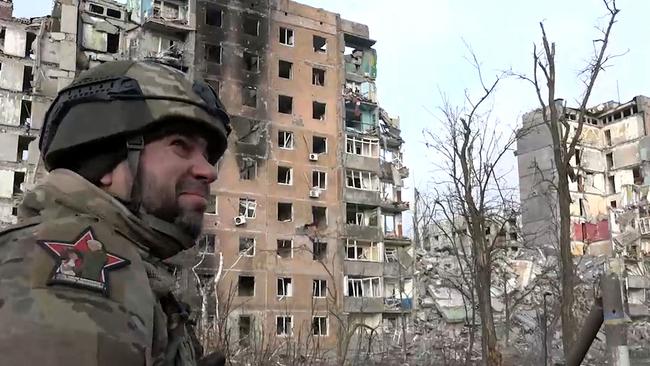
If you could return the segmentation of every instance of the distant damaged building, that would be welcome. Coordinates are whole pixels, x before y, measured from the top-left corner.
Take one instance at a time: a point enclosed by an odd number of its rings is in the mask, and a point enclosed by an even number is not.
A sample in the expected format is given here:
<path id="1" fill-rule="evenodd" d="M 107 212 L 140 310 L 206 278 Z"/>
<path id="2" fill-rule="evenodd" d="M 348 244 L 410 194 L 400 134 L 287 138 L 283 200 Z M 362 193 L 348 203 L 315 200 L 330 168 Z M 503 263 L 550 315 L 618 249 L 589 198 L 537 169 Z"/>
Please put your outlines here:
<path id="1" fill-rule="evenodd" d="M 576 153 L 571 162 L 572 172 L 569 185 L 572 199 L 571 207 L 572 227 L 572 250 L 575 255 L 600 255 L 611 253 L 609 211 L 621 206 L 621 191 L 625 185 L 642 185 L 650 172 L 644 170 L 643 162 L 645 151 L 640 143 L 646 137 L 650 127 L 649 111 L 650 101 L 647 97 L 638 96 L 625 103 L 608 102 L 588 109 Z M 551 186 L 557 175 L 554 170 L 552 144 L 548 129 L 542 120 L 541 111 L 537 110 L 524 115 L 522 129 L 517 143 L 523 232 L 542 247 L 557 243 L 557 228 L 553 227 L 555 215 L 556 197 Z M 567 132 L 570 140 L 576 132 L 578 110 L 563 106 L 563 101 L 558 100 L 558 111 L 564 111 L 561 117 L 568 127 L 568 131 L 561 125 L 561 133 Z"/>

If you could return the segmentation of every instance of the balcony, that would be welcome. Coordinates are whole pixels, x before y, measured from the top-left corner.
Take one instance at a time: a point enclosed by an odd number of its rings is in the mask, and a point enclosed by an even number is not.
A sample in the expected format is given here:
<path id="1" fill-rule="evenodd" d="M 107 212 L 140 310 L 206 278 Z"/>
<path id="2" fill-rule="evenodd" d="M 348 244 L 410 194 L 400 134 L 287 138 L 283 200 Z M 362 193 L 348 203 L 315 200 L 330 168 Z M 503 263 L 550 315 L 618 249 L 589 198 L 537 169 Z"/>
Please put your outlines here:
<path id="1" fill-rule="evenodd" d="M 384 312 L 404 312 L 411 311 L 412 307 L 413 299 L 411 298 L 405 298 L 389 297 L 385 297 L 384 300 Z"/>
<path id="2" fill-rule="evenodd" d="M 382 276 L 384 273 L 384 267 L 382 262 L 365 261 L 355 260 L 345 260 L 343 268 L 346 275 L 357 276 Z"/>
<path id="3" fill-rule="evenodd" d="M 362 226 L 358 225 L 346 224 L 345 227 L 345 236 L 353 238 L 360 238 L 362 239 L 380 241 L 381 237 L 380 231 L 378 226 Z"/>
<path id="4" fill-rule="evenodd" d="M 384 232 L 384 240 L 386 244 L 400 245 L 405 246 L 411 245 L 411 238 L 407 237 L 402 234 L 401 229 L 400 229 L 396 231 L 398 232 Z"/>
<path id="5" fill-rule="evenodd" d="M 350 313 L 380 313 L 384 311 L 384 299 L 380 297 L 353 297 L 346 296 L 344 299 L 344 311 Z"/>

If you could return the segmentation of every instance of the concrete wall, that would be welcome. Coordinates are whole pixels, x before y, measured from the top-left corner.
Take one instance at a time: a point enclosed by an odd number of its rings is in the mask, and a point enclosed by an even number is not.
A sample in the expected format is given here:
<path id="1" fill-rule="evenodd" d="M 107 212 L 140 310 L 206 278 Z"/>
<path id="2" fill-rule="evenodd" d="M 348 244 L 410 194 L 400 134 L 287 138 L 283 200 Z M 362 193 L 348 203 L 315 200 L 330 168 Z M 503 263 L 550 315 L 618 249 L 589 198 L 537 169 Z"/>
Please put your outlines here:
<path id="1" fill-rule="evenodd" d="M 23 98 L 21 94 L 4 93 L 0 90 L 0 124 L 15 126 L 18 126 L 20 122 L 21 102 Z"/>
<path id="2" fill-rule="evenodd" d="M 2 62 L 2 69 L 0 72 L 0 88 L 15 91 L 23 91 L 23 85 L 24 63 L 18 61 L 7 59 L 2 59 L 0 62 Z"/>

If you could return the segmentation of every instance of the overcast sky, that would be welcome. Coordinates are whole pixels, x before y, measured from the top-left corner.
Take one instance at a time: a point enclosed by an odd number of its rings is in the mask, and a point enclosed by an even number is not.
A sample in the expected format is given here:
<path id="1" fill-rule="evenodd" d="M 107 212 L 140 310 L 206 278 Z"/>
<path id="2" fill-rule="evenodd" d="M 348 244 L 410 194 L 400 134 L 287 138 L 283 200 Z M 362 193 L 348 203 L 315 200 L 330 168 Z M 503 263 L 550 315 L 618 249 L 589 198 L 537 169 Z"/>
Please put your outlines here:
<path id="1" fill-rule="evenodd" d="M 406 163 L 412 168 L 408 186 L 423 186 L 429 179 L 430 169 L 423 159 L 427 152 L 422 143 L 422 128 L 436 128 L 436 121 L 428 111 L 435 111 L 441 104 L 440 91 L 444 91 L 454 103 L 461 104 L 464 89 L 476 90 L 476 75 L 465 59 L 468 53 L 463 40 L 471 45 L 483 64 L 486 77 L 496 74 L 499 70 L 509 69 L 530 74 L 532 45 L 540 39 L 539 21 L 544 21 L 548 36 L 556 42 L 558 70 L 558 95 L 569 101 L 577 99 L 582 89 L 576 75 L 593 51 L 592 40 L 598 36 L 595 25 L 604 23 L 606 12 L 600 0 L 541 0 L 537 1 L 505 0 L 482 1 L 478 0 L 404 0 L 397 2 L 389 0 L 301 0 L 306 4 L 338 13 L 344 18 L 369 25 L 371 37 L 377 41 L 375 48 L 378 52 L 378 75 L 377 84 L 380 104 L 392 115 L 401 117 L 402 134 L 406 141 L 405 150 Z M 624 56 L 615 60 L 613 66 L 600 76 L 591 100 L 592 104 L 613 100 L 627 101 L 639 94 L 650 95 L 650 73 L 647 68 L 650 63 L 650 23 L 646 20 L 650 11 L 650 1 L 630 0 L 618 0 L 617 5 L 622 11 L 615 27 L 610 50 L 615 53 L 629 52 Z M 515 127 L 522 113 L 536 107 L 536 98 L 532 89 L 521 82 L 513 80 L 503 84 L 495 98 L 496 114 L 506 128 Z M 25 17 L 49 14 L 52 4 L 52 0 L 14 0 L 15 15 Z"/>

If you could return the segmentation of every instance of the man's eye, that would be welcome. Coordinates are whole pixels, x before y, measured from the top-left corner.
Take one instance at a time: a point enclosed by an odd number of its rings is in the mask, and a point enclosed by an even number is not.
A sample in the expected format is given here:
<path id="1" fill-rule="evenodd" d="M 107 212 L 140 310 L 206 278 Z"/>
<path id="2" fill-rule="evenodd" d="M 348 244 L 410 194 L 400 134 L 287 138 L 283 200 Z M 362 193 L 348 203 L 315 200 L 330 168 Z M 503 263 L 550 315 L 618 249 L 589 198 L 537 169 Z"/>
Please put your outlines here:
<path id="1" fill-rule="evenodd" d="M 191 149 L 191 148 L 187 141 L 180 139 L 176 139 L 171 142 L 171 145 L 180 148 L 184 153 L 188 153 Z"/>

